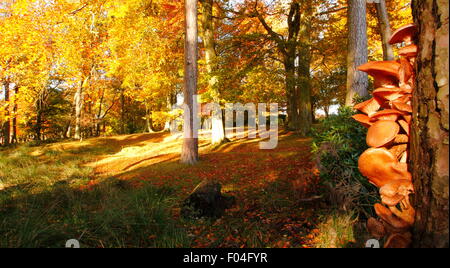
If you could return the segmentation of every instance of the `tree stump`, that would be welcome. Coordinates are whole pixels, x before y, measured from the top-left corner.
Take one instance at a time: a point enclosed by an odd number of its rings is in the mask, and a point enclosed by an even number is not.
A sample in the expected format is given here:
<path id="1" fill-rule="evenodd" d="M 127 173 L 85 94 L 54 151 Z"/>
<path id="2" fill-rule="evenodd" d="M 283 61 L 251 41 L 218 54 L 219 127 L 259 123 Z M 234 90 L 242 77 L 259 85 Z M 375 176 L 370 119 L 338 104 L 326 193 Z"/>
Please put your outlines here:
<path id="1" fill-rule="evenodd" d="M 222 195 L 221 190 L 222 186 L 218 183 L 209 180 L 205 180 L 198 185 L 190 195 L 183 203 L 182 207 L 181 212 L 182 217 L 187 219 L 204 218 L 204 217 L 217 219 L 222 217 L 226 209 L 231 208 L 236 202 L 235 197 L 231 196 L 226 196 Z"/>

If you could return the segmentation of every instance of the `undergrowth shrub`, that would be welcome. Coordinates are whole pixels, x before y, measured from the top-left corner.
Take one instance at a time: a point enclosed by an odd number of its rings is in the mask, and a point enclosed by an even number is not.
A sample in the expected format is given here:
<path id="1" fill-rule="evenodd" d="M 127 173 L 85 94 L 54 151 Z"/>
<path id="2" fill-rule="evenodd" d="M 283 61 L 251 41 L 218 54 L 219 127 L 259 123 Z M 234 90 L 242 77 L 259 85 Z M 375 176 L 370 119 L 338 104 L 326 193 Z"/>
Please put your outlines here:
<path id="1" fill-rule="evenodd" d="M 346 107 L 340 109 L 338 115 L 333 115 L 328 118 L 323 120 L 318 126 L 313 129 L 313 152 L 315 153 L 318 166 L 320 171 L 321 181 L 325 187 L 330 202 L 337 208 L 343 210 L 355 210 L 359 213 L 361 212 L 368 216 L 372 214 L 372 205 L 378 201 L 377 191 L 359 171 L 358 166 L 358 160 L 360 156 L 368 147 L 366 144 L 366 137 L 367 129 L 362 126 L 351 117 L 356 113 L 350 108 Z"/>

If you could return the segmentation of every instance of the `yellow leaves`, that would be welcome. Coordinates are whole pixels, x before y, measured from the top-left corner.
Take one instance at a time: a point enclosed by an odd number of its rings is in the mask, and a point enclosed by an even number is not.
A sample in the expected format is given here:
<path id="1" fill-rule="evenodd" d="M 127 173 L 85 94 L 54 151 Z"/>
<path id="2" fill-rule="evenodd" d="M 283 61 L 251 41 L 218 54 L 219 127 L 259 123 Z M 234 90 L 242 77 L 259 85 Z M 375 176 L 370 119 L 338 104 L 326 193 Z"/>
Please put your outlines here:
<path id="1" fill-rule="evenodd" d="M 122 3 L 114 1 L 108 3 L 109 12 L 108 13 L 109 16 L 116 19 L 121 19 L 125 18 L 132 7 L 130 6 L 136 1 L 132 1 L 128 0 L 130 1 L 126 1 L 126 3 Z"/>

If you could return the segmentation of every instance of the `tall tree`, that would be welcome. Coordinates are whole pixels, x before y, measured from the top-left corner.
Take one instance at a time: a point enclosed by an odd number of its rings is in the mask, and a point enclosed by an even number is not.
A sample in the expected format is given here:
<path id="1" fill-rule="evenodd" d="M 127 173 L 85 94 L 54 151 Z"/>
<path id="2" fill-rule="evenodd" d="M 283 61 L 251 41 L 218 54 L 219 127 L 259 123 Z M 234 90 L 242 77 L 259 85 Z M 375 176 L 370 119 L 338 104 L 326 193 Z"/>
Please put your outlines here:
<path id="1" fill-rule="evenodd" d="M 301 22 L 299 34 L 298 63 L 297 69 L 298 77 L 297 89 L 299 92 L 299 105 L 298 105 L 300 128 L 299 127 L 300 134 L 304 136 L 308 135 L 312 125 L 313 117 L 312 96 L 311 73 L 311 62 L 312 58 L 311 45 L 311 31 L 313 15 L 313 10 L 312 1 L 304 1 L 302 4 L 302 9 Z"/>
<path id="2" fill-rule="evenodd" d="M 185 40 L 185 83 L 183 92 L 184 94 L 184 103 L 189 109 L 185 110 L 185 114 L 184 125 L 184 139 L 182 147 L 181 162 L 187 164 L 195 164 L 198 160 L 198 129 L 196 123 L 195 125 L 197 115 L 193 106 L 197 104 L 194 98 L 197 94 L 198 66 L 198 32 L 197 9 L 197 0 L 185 0 L 185 27 L 186 31 Z"/>
<path id="3" fill-rule="evenodd" d="M 296 63 L 298 53 L 300 28 L 301 24 L 301 15 L 300 4 L 296 1 L 292 1 L 289 5 L 289 9 L 287 19 L 287 36 L 278 33 L 269 25 L 264 16 L 258 9 L 258 0 L 255 3 L 255 15 L 266 30 L 271 40 L 275 42 L 279 51 L 282 56 L 282 61 L 284 65 L 285 73 L 286 92 L 288 105 L 287 109 L 288 117 L 288 128 L 292 130 L 300 130 L 302 123 L 300 119 L 299 108 L 299 91 L 297 90 Z"/>
<path id="4" fill-rule="evenodd" d="M 419 38 L 418 43 L 420 50 L 417 60 L 417 70 L 416 87 L 414 97 L 414 118 L 412 130 L 412 142 L 411 157 L 413 178 L 416 190 L 416 197 L 415 201 L 417 209 L 416 224 L 414 230 L 415 247 L 449 247 L 449 130 L 449 82 L 448 78 L 449 68 L 449 2 L 438 0 L 413 0 L 413 7 L 414 20 L 419 29 Z"/>
<path id="5" fill-rule="evenodd" d="M 379 28 L 382 39 L 383 53 L 383 59 L 386 60 L 394 60 L 394 53 L 392 47 L 389 43 L 389 40 L 392 34 L 390 22 L 388 13 L 385 0 L 379 0 L 379 1 L 375 3 L 377 14 Z"/>
<path id="6" fill-rule="evenodd" d="M 213 12 L 213 0 L 200 0 L 202 7 L 201 26 L 202 24 L 202 37 L 205 51 L 205 55 L 206 67 L 208 75 L 208 89 L 214 103 L 220 104 L 220 95 L 219 91 L 217 87 L 218 79 L 217 75 L 215 75 L 217 63 L 217 55 L 215 45 L 214 33 Z M 218 144 L 222 143 L 225 139 L 225 134 L 224 127 L 222 119 L 222 113 L 218 114 L 215 111 L 212 118 L 212 144 Z"/>
<path id="7" fill-rule="evenodd" d="M 348 0 L 348 21 L 349 35 L 348 40 L 347 79 L 347 88 L 346 105 L 352 107 L 355 96 L 366 97 L 368 94 L 368 75 L 357 70 L 357 67 L 368 62 L 368 49 L 366 11 L 366 1 L 356 0 Z"/>

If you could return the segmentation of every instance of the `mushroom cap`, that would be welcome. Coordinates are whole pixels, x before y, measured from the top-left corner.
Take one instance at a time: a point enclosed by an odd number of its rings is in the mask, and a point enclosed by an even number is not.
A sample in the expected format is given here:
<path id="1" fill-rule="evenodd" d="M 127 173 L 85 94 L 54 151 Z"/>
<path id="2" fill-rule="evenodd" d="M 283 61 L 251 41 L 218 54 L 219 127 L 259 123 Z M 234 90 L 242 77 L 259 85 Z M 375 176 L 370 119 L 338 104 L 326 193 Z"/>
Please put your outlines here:
<path id="1" fill-rule="evenodd" d="M 401 58 L 400 61 L 401 66 L 399 70 L 399 74 L 400 86 L 405 88 L 412 88 L 413 83 L 412 79 L 414 75 L 414 71 L 413 67 L 409 61 L 405 58 Z"/>
<path id="2" fill-rule="evenodd" d="M 397 172 L 402 174 L 404 176 L 403 180 L 407 180 L 412 181 L 412 177 L 411 173 L 409 173 L 408 169 L 408 165 L 407 163 L 403 163 L 399 162 L 395 164 L 394 164 L 392 168 Z"/>
<path id="3" fill-rule="evenodd" d="M 380 120 L 373 124 L 370 128 L 368 132 L 366 141 L 369 146 L 377 148 L 382 147 L 388 144 L 393 141 L 400 131 L 400 126 L 394 121 L 388 121 Z"/>
<path id="4" fill-rule="evenodd" d="M 410 140 L 408 135 L 402 134 L 400 134 L 396 136 L 393 143 L 397 145 L 402 144 L 408 144 Z"/>
<path id="5" fill-rule="evenodd" d="M 397 205 L 402 201 L 403 201 L 405 197 L 401 195 L 397 194 L 393 196 L 381 196 L 382 203 L 385 205 L 390 206 L 388 207 L 393 207 Z"/>
<path id="6" fill-rule="evenodd" d="M 410 225 L 410 226 L 414 225 L 415 221 L 416 212 L 413 206 L 411 206 L 409 199 L 409 194 L 405 196 L 405 197 L 401 202 L 401 210 L 398 209 L 397 206 L 393 206 L 389 207 L 389 208 L 394 215 Z"/>
<path id="7" fill-rule="evenodd" d="M 404 89 L 396 87 L 380 87 L 382 88 L 378 88 L 375 90 L 373 92 L 374 97 L 382 99 L 389 101 L 393 101 L 403 97 L 409 92 Z"/>
<path id="8" fill-rule="evenodd" d="M 400 28 L 393 33 L 391 38 L 389 42 L 391 45 L 404 42 L 411 42 L 416 36 L 418 32 L 417 27 L 415 24 L 409 24 Z"/>
<path id="9" fill-rule="evenodd" d="M 372 124 L 374 123 L 370 122 L 370 117 L 364 114 L 358 114 L 351 117 L 360 123 L 364 126 L 368 128 L 372 126 Z"/>
<path id="10" fill-rule="evenodd" d="M 368 230 L 370 234 L 374 236 L 374 238 L 379 239 L 383 238 L 386 234 L 386 230 L 382 222 L 374 218 L 370 218 L 367 223 L 367 230 Z"/>
<path id="11" fill-rule="evenodd" d="M 358 165 L 360 171 L 362 175 L 368 178 L 370 182 L 380 188 L 389 183 L 395 180 L 412 180 L 411 173 L 408 172 L 408 166 L 398 162 L 398 159 L 390 152 L 385 148 L 370 148 L 362 154 L 359 160 Z"/>
<path id="12" fill-rule="evenodd" d="M 395 207 L 397 205 L 411 194 L 414 193 L 414 187 L 412 181 L 406 180 L 396 180 L 398 181 L 393 181 L 380 188 L 380 194 L 382 199 L 382 203 L 390 207 Z"/>
<path id="13" fill-rule="evenodd" d="M 405 57 L 410 58 L 417 57 L 418 53 L 418 46 L 414 44 L 413 44 L 406 46 L 399 49 L 399 55 Z"/>
<path id="14" fill-rule="evenodd" d="M 414 193 L 414 186 L 411 180 L 396 180 L 387 184 L 381 188 L 380 189 L 380 193 L 381 195 L 390 196 L 394 196 L 398 194 L 405 196 L 410 195 L 408 194 Z"/>
<path id="15" fill-rule="evenodd" d="M 390 151 L 397 159 L 401 159 L 401 158 L 405 152 L 406 152 L 408 148 L 408 144 L 397 144 L 399 145 L 395 145 L 389 149 L 389 153 Z M 394 142 L 395 144 L 395 139 Z"/>
<path id="16" fill-rule="evenodd" d="M 401 101 L 395 101 L 393 102 L 392 103 L 394 108 L 402 112 L 407 113 L 412 113 L 413 111 L 412 106 Z"/>
<path id="17" fill-rule="evenodd" d="M 402 116 L 408 124 L 411 124 L 412 120 L 412 115 L 410 114 L 405 114 Z"/>
<path id="18" fill-rule="evenodd" d="M 381 107 L 381 106 L 378 100 L 374 98 L 371 99 L 361 103 L 354 106 L 354 109 L 358 110 L 370 116 L 376 113 Z"/>
<path id="19" fill-rule="evenodd" d="M 401 66 L 401 64 L 397 61 L 372 61 L 374 62 L 369 62 L 358 67 L 359 72 L 360 71 L 365 72 L 372 76 L 372 74 L 380 74 L 386 76 L 390 76 L 394 77 L 398 79 L 399 77 L 399 70 Z"/>
<path id="20" fill-rule="evenodd" d="M 401 64 L 396 61 L 376 61 L 370 62 L 365 64 L 358 67 L 358 70 L 367 73 L 375 79 L 375 87 L 379 87 L 389 85 L 395 85 L 399 83 L 400 76 L 399 75 Z"/>
<path id="21" fill-rule="evenodd" d="M 381 204 L 376 204 L 375 207 L 375 211 L 378 216 L 385 222 L 396 229 L 401 230 L 406 230 L 408 229 L 412 226 L 392 213 L 392 211 Z"/>
<path id="22" fill-rule="evenodd" d="M 397 110 L 391 109 L 386 109 L 376 113 L 371 116 L 371 121 L 383 120 L 390 121 L 397 121 L 400 116 L 403 115 L 404 115 L 404 113 Z"/>
<path id="23" fill-rule="evenodd" d="M 409 104 L 410 106 L 412 98 L 412 94 L 413 90 L 402 89 L 406 94 L 398 99 L 394 101 L 396 101 L 401 102 L 407 104 Z"/>

